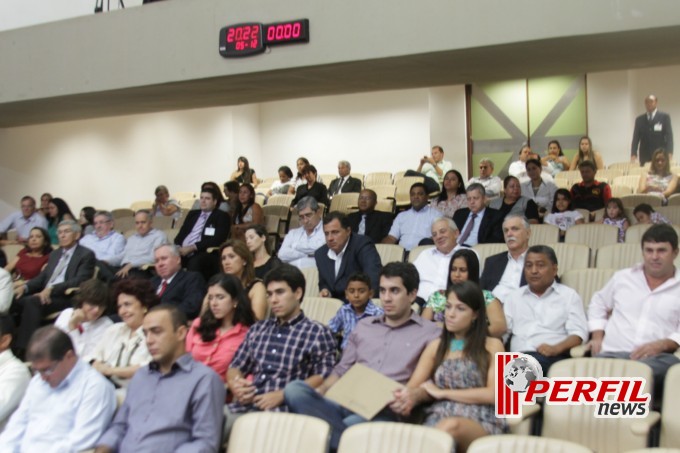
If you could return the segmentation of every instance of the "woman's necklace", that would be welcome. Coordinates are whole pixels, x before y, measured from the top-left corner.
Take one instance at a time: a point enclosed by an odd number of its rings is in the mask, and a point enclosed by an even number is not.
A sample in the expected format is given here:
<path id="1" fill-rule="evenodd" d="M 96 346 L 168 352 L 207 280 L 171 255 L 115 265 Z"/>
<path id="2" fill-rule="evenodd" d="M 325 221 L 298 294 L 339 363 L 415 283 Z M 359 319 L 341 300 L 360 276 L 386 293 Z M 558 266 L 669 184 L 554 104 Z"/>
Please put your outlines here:
<path id="1" fill-rule="evenodd" d="M 455 352 L 462 351 L 464 348 L 465 344 L 465 340 L 463 339 L 452 339 L 450 343 L 450 352 Z"/>

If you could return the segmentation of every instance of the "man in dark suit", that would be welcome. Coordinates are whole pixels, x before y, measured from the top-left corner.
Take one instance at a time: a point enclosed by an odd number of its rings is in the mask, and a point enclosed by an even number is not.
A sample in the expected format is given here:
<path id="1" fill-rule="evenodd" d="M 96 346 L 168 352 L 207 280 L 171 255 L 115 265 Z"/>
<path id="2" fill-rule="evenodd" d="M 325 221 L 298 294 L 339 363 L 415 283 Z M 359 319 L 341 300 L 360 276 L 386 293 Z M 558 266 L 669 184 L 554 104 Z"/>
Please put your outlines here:
<path id="1" fill-rule="evenodd" d="M 376 211 L 375 207 L 377 203 L 377 195 L 373 190 L 365 189 L 360 192 L 358 199 L 358 206 L 359 210 L 348 215 L 347 220 L 353 233 L 364 235 L 372 240 L 376 244 L 380 243 L 389 233 L 393 221 L 393 217 L 391 213 Z"/>
<path id="2" fill-rule="evenodd" d="M 523 216 L 515 215 L 508 215 L 502 225 L 505 241 L 508 251 L 491 256 L 486 259 L 480 281 L 481 287 L 492 292 L 496 298 L 502 302 L 516 289 L 526 284 L 526 279 L 524 271 L 524 260 L 529 245 L 530 229 L 530 224 Z"/>
<path id="3" fill-rule="evenodd" d="M 154 252 L 156 276 L 152 278 L 151 282 L 162 304 L 175 305 L 191 319 L 198 316 L 206 290 L 205 281 L 199 273 L 181 269 L 181 258 L 179 254 L 179 248 L 175 245 L 166 244 L 158 247 Z"/>
<path id="4" fill-rule="evenodd" d="M 638 160 L 638 144 L 639 146 L 639 156 L 640 166 L 651 160 L 654 151 L 660 148 L 664 149 L 672 160 L 673 148 L 673 136 L 670 117 L 667 113 L 661 112 L 657 110 L 657 98 L 653 95 L 649 95 L 645 100 L 646 113 L 641 115 L 636 118 L 631 148 L 631 162 Z"/>
<path id="5" fill-rule="evenodd" d="M 501 227 L 502 220 L 499 211 L 485 206 L 485 198 L 486 196 L 484 186 L 479 183 L 474 183 L 467 187 L 467 194 L 468 208 L 458 209 L 454 214 L 453 219 L 461 233 L 458 238 L 458 245 L 462 246 L 471 247 L 479 243 L 498 243 L 503 242 L 503 235 Z"/>
<path id="6" fill-rule="evenodd" d="M 176 245 L 180 246 L 179 251 L 182 258 L 182 263 L 186 270 L 200 272 L 206 280 L 219 271 L 219 258 L 216 253 L 208 253 L 207 249 L 219 247 L 228 238 L 230 230 L 230 218 L 228 214 L 218 209 L 218 200 L 221 198 L 214 188 L 205 187 L 200 194 L 200 209 L 189 211 L 186 219 L 174 241 Z"/>
<path id="7" fill-rule="evenodd" d="M 347 217 L 342 213 L 335 211 L 330 213 L 324 218 L 323 227 L 326 240 L 326 244 L 318 249 L 315 253 L 315 259 L 319 274 L 319 288 L 321 297 L 331 297 L 344 300 L 346 287 L 350 276 L 357 272 L 361 272 L 369 276 L 375 296 L 377 295 L 378 281 L 378 275 L 381 268 L 381 261 L 374 243 L 368 238 L 364 236 L 353 234 L 347 221 Z"/>
<path id="8" fill-rule="evenodd" d="M 340 193 L 357 193 L 361 191 L 362 187 L 362 181 L 351 176 L 350 177 L 351 167 L 350 162 L 343 160 L 338 163 L 338 171 L 339 177 L 332 180 L 329 186 L 328 193 L 330 197 Z"/>
<path id="9" fill-rule="evenodd" d="M 72 306 L 71 295 L 65 292 L 70 288 L 76 288 L 83 282 L 93 277 L 96 259 L 92 251 L 77 244 L 81 231 L 80 225 L 71 219 L 60 222 L 57 231 L 60 248 L 51 253 L 47 265 L 37 277 L 29 280 L 26 284 L 15 289 L 15 298 L 10 311 L 20 319 L 18 335 L 16 341 L 16 347 L 18 351 L 23 352 L 27 346 L 33 332 L 38 328 L 43 317 L 50 314 Z"/>

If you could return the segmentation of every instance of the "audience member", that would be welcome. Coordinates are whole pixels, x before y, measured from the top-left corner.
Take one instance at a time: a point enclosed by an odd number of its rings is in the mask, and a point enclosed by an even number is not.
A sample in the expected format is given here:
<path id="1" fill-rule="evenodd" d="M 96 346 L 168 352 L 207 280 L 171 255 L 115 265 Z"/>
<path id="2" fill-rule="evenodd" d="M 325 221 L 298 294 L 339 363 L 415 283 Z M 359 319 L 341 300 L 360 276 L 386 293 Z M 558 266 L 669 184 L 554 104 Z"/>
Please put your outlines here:
<path id="1" fill-rule="evenodd" d="M 151 283 L 162 304 L 175 305 L 191 319 L 198 315 L 205 292 L 205 281 L 199 273 L 185 270 L 181 266 L 181 260 L 177 245 L 160 245 L 154 252 L 156 276 L 151 279 Z"/>
<path id="2" fill-rule="evenodd" d="M 342 305 L 335 315 L 328 321 L 328 326 L 333 333 L 337 335 L 342 335 L 342 339 L 340 347 L 343 351 L 348 343 L 349 337 L 359 321 L 365 318 L 375 316 L 380 316 L 384 314 L 383 310 L 371 301 L 374 291 L 371 286 L 371 280 L 366 274 L 360 273 L 355 273 L 350 276 L 345 291 L 345 299 L 348 303 Z"/>
<path id="3" fill-rule="evenodd" d="M 10 241 L 5 238 L 0 241 L 0 245 L 4 245 L 16 243 L 27 243 L 31 230 L 36 227 L 46 229 L 47 227 L 47 221 L 39 212 L 36 208 L 36 202 L 34 198 L 30 196 L 24 196 L 21 200 L 21 210 L 11 214 L 0 222 L 0 234 L 5 234 L 11 229 L 16 230 L 17 235 L 16 240 Z"/>
<path id="4" fill-rule="evenodd" d="M 531 149 L 528 144 L 524 143 L 521 147 L 518 153 L 518 160 L 511 163 L 508 170 L 509 175 L 514 176 L 522 183 L 528 180 L 528 177 L 526 171 L 526 161 L 530 158 L 532 153 Z"/>
<path id="5" fill-rule="evenodd" d="M 526 253 L 528 248 L 530 233 L 530 225 L 526 219 L 521 216 L 509 215 L 504 220 L 502 226 L 505 241 L 508 251 L 491 256 L 486 259 L 480 281 L 482 288 L 491 291 L 503 304 L 506 298 L 516 289 L 526 284 L 524 270 Z"/>
<path id="6" fill-rule="evenodd" d="M 98 211 L 95 215 L 95 219 L 94 223 L 95 229 L 94 233 L 84 236 L 80 240 L 80 245 L 93 251 L 97 260 L 97 266 L 99 269 L 99 278 L 108 282 L 114 279 L 115 273 L 119 270 L 125 250 L 126 240 L 122 234 L 114 230 L 114 220 L 112 214 L 108 211 Z"/>
<path id="7" fill-rule="evenodd" d="M 256 278 L 263 280 L 267 272 L 282 263 L 276 256 L 272 256 L 269 247 L 268 234 L 266 228 L 258 223 L 248 228 L 245 233 L 245 242 L 254 259 L 253 264 Z"/>
<path id="8" fill-rule="evenodd" d="M 375 244 L 381 243 L 388 235 L 393 222 L 393 214 L 375 210 L 377 202 L 377 195 L 372 189 L 364 189 L 359 193 L 358 202 L 358 211 L 350 213 L 347 217 L 353 233 L 366 236 L 372 240 Z"/>
<path id="9" fill-rule="evenodd" d="M 573 159 L 569 168 L 572 171 L 580 169 L 580 164 L 585 161 L 589 161 L 593 163 L 596 170 L 604 169 L 605 168 L 601 154 L 592 149 L 592 140 L 587 136 L 582 136 L 579 141 L 579 148 Z"/>
<path id="10" fill-rule="evenodd" d="M 90 206 L 86 206 L 81 209 L 78 221 L 81 227 L 83 237 L 95 232 L 94 223 L 94 218 L 96 211 L 94 207 Z"/>
<path id="11" fill-rule="evenodd" d="M 444 175 L 453 168 L 451 162 L 444 160 L 444 149 L 440 146 L 436 145 L 432 147 L 431 156 L 424 155 L 420 160 L 419 166 L 415 172 L 410 171 L 406 172 L 405 176 L 425 176 L 424 182 L 428 194 L 439 191 L 441 187 Z"/>
<path id="12" fill-rule="evenodd" d="M 664 149 L 672 158 L 673 152 L 673 136 L 671 124 L 670 115 L 666 113 L 658 111 L 657 106 L 657 99 L 655 95 L 650 95 L 645 98 L 645 105 L 646 113 L 637 117 L 635 121 L 633 136 L 631 147 L 631 162 L 639 161 L 641 166 L 650 161 L 653 151 L 660 148 Z"/>
<path id="13" fill-rule="evenodd" d="M 479 183 L 484 187 L 487 200 L 492 200 L 499 197 L 502 189 L 502 180 L 497 176 L 493 176 L 494 164 L 492 160 L 487 158 L 482 158 L 479 163 L 479 177 L 474 177 L 470 178 L 467 184 L 468 188 L 472 183 Z"/>
<path id="14" fill-rule="evenodd" d="M 35 227 L 31 229 L 26 242 L 26 247 L 19 251 L 16 257 L 12 258 L 4 269 L 12 273 L 15 279 L 24 281 L 34 278 L 38 275 L 49 260 L 49 255 L 53 250 L 50 243 L 49 233 L 43 228 Z"/>
<path id="15" fill-rule="evenodd" d="M 588 327 L 581 297 L 572 289 L 557 282 L 558 262 L 553 248 L 542 245 L 535 245 L 528 249 L 525 259 L 524 273 L 527 285 L 511 292 L 503 302 L 503 306 L 508 330 L 511 334 L 510 350 L 530 355 L 537 359 L 546 376 L 551 365 L 560 360 L 570 357 L 569 349 L 588 341 Z"/>
<path id="16" fill-rule="evenodd" d="M 660 398 L 663 378 L 668 368 L 680 361 L 674 354 L 680 343 L 680 307 L 677 296 L 680 290 L 680 273 L 673 263 L 678 255 L 678 235 L 671 225 L 652 225 L 643 235 L 641 242 L 643 262 L 630 268 L 618 271 L 601 290 L 594 294 L 588 307 L 588 318 L 591 335 L 591 350 L 593 355 L 639 360 L 651 367 L 654 374 L 655 387 L 654 398 Z"/>
<path id="17" fill-rule="evenodd" d="M 226 212 L 232 217 L 236 214 L 237 210 L 238 199 L 240 186 L 237 181 L 229 181 L 224 183 L 224 191 L 227 197 L 227 201 L 225 203 L 226 208 Z"/>
<path id="18" fill-rule="evenodd" d="M 191 353 L 194 359 L 210 367 L 226 382 L 226 373 L 236 351 L 245 338 L 248 329 L 256 320 L 239 279 L 232 275 L 226 274 L 216 274 L 208 283 L 208 290 L 206 298 L 207 308 L 200 317 L 195 319 L 192 323 L 186 338 L 186 351 Z"/>
<path id="19" fill-rule="evenodd" d="M 296 208 L 301 226 L 291 230 L 286 234 L 278 254 L 279 259 L 283 262 L 293 265 L 301 269 L 315 266 L 314 252 L 325 243 L 325 239 L 321 219 L 322 213 L 317 201 L 312 197 L 305 197 L 297 203 Z M 291 216 L 296 214 L 291 213 Z"/>
<path id="20" fill-rule="evenodd" d="M 453 255 L 448 266 L 448 274 L 446 288 L 467 281 L 471 281 L 479 286 L 480 270 L 479 259 L 474 249 L 467 249 L 463 248 L 456 251 Z M 507 330 L 503 308 L 498 299 L 488 290 L 482 290 L 485 302 L 488 330 L 489 335 L 500 339 Z M 443 324 L 445 320 L 445 310 L 447 302 L 445 289 L 432 294 L 423 310 L 422 317 Z"/>
<path id="21" fill-rule="evenodd" d="M 46 217 L 48 224 L 47 229 L 50 235 L 51 244 L 55 245 L 59 244 L 58 234 L 57 233 L 58 227 L 63 220 L 76 220 L 69 207 L 63 199 L 59 198 L 52 198 L 48 204 L 48 214 Z"/>
<path id="22" fill-rule="evenodd" d="M 616 226 L 618 230 L 618 242 L 622 243 L 625 239 L 625 233 L 629 226 L 629 225 L 622 202 L 619 198 L 610 198 L 607 202 L 605 211 L 602 220 L 599 222 L 608 225 Z"/>
<path id="23" fill-rule="evenodd" d="M 55 322 L 55 326 L 69 335 L 74 346 L 74 350 L 80 358 L 87 362 L 93 359 L 95 348 L 100 344 L 105 333 L 113 323 L 107 315 L 110 304 L 110 296 L 107 284 L 97 279 L 91 279 L 82 283 L 75 298 L 75 308 L 68 308 L 62 311 Z"/>
<path id="24" fill-rule="evenodd" d="M 547 155 L 541 159 L 542 166 L 547 168 L 549 173 L 553 178 L 559 173 L 570 169 L 570 163 L 563 153 L 560 143 L 556 140 L 553 140 L 548 143 Z"/>
<path id="25" fill-rule="evenodd" d="M 257 186 L 258 180 L 255 174 L 255 170 L 250 168 L 248 159 L 243 156 L 239 156 L 237 160 L 237 170 L 231 174 L 230 179 L 239 183 L 240 184 L 250 184 L 253 186 Z"/>
<path id="26" fill-rule="evenodd" d="M 422 240 L 430 238 L 431 232 L 431 225 L 437 218 L 441 217 L 441 213 L 427 204 L 428 201 L 425 183 L 414 183 L 410 188 L 410 194 L 411 208 L 398 214 L 394 221 L 387 237 L 382 240 L 382 243 L 391 244 L 398 244 L 408 251 L 419 245 Z"/>
<path id="27" fill-rule="evenodd" d="M 431 229 L 432 236 L 435 246 L 430 249 L 422 251 L 418 256 L 413 263 L 418 271 L 420 280 L 417 296 L 422 299 L 423 303 L 429 299 L 432 294 L 438 291 L 446 289 L 448 273 L 448 265 L 454 252 L 460 248 L 457 244 L 457 240 L 460 232 L 454 221 L 451 218 L 441 217 L 433 222 Z"/>
<path id="28" fill-rule="evenodd" d="M 319 387 L 298 380 L 287 385 L 284 393 L 286 403 L 292 412 L 318 417 L 328 422 L 331 427 L 330 449 L 337 449 L 341 434 L 348 426 L 367 421 L 360 416 L 325 398 L 323 394 L 356 363 L 367 366 L 402 384 L 413 383 L 412 375 L 420 356 L 426 345 L 439 336 L 439 329 L 435 324 L 423 319 L 411 310 L 411 304 L 416 300 L 419 281 L 418 272 L 411 263 L 393 262 L 383 267 L 380 274 L 380 297 L 385 315 L 365 319 L 359 322 L 351 335 L 340 361 Z M 395 394 L 394 402 L 374 417 L 375 421 L 397 420 L 399 415 L 407 415 L 415 403 L 412 392 L 407 389 L 399 389 Z"/>
<path id="29" fill-rule="evenodd" d="M 219 185 L 217 183 L 210 181 L 202 183 L 200 193 L 205 192 L 206 190 L 212 193 L 215 198 L 217 209 L 229 214 L 231 217 L 233 213 L 231 205 L 226 201 L 224 195 L 220 189 Z M 234 200 L 238 199 L 238 193 L 239 183 L 235 181 L 229 181 L 234 184 L 227 187 L 233 187 L 232 193 L 235 195 Z M 202 209 L 201 206 L 200 197 L 194 201 L 191 210 L 197 210 Z M 228 183 L 225 183 L 226 188 Z"/>
<path id="30" fill-rule="evenodd" d="M 14 325 L 11 317 L 7 314 L 0 314 L 0 434 L 9 418 L 18 406 L 30 381 L 31 376 L 26 365 L 16 358 L 13 354 L 10 348 L 12 341 L 14 329 Z"/>
<path id="31" fill-rule="evenodd" d="M 103 375 L 110 379 L 118 386 L 125 387 L 130 379 L 141 366 L 145 365 L 151 360 L 151 356 L 146 346 L 142 325 L 144 317 L 148 310 L 160 302 L 148 280 L 136 279 L 128 279 L 117 282 L 113 287 L 113 295 L 117 305 L 118 313 L 123 322 L 111 325 L 103 334 L 92 355 L 92 366 Z"/>
<path id="32" fill-rule="evenodd" d="M 467 188 L 467 193 L 468 207 L 457 210 L 454 215 L 453 219 L 461 233 L 458 237 L 457 242 L 460 246 L 471 247 L 479 243 L 489 243 L 502 242 L 502 234 L 500 226 L 502 219 L 496 209 L 485 206 L 485 190 L 482 185 L 474 183 Z"/>
<path id="33" fill-rule="evenodd" d="M 329 186 L 328 192 L 329 198 L 340 193 L 347 193 L 360 192 L 362 188 L 362 181 L 351 176 L 351 165 L 346 159 L 338 162 L 338 173 L 339 177 L 332 180 Z"/>
<path id="34" fill-rule="evenodd" d="M 235 420 L 240 414 L 251 411 L 285 411 L 289 408 L 284 400 L 284 387 L 289 383 L 298 379 L 304 380 L 313 388 L 319 386 L 330 372 L 335 361 L 336 343 L 330 330 L 321 324 L 306 317 L 300 307 L 305 292 L 305 280 L 301 271 L 293 266 L 285 264 L 270 271 L 265 278 L 268 299 L 273 317 L 257 323 L 251 327 L 230 365 L 227 374 L 228 386 L 234 397 L 233 402 L 225 407 L 226 423 L 225 432 L 227 436 Z M 252 382 L 246 376 L 253 376 Z"/>
<path id="35" fill-rule="evenodd" d="M 181 209 L 180 204 L 176 199 L 171 199 L 168 188 L 164 185 L 159 185 L 155 190 L 155 199 L 151 210 L 154 216 L 172 216 L 176 221 L 181 215 Z"/>
<path id="36" fill-rule="evenodd" d="M 185 350 L 185 341 L 187 330 L 185 315 L 174 307 L 159 306 L 154 308 L 145 316 L 143 326 L 146 337 L 146 343 L 153 358 L 152 362 L 138 371 L 130 382 L 124 403 L 118 411 L 111 425 L 97 443 L 96 453 L 155 451 L 162 452 L 203 452 L 218 453 L 220 445 L 222 422 L 222 409 L 225 398 L 225 388 L 218 376 L 208 367 L 194 360 Z"/>
<path id="37" fill-rule="evenodd" d="M 294 195 L 298 187 L 299 187 L 308 183 L 304 175 L 304 168 L 310 165 L 309 160 L 304 157 L 301 157 L 296 160 L 296 165 L 297 173 L 292 185 L 289 190 L 289 194 Z"/>
<path id="38" fill-rule="evenodd" d="M 249 300 L 250 305 L 254 313 L 257 320 L 263 320 L 267 315 L 267 310 L 266 289 L 261 279 L 256 279 L 255 275 L 252 255 L 244 242 L 237 240 L 229 240 L 220 247 L 221 269 L 223 273 L 233 275 L 239 279 Z"/>
<path id="39" fill-rule="evenodd" d="M 255 202 L 255 189 L 249 184 L 243 184 L 239 189 L 237 204 L 235 213 L 233 217 L 232 236 L 235 239 L 244 240 L 245 236 L 245 231 L 253 225 L 264 225 L 265 221 L 264 213 L 262 207 Z"/>
<path id="40" fill-rule="evenodd" d="M 552 204 L 557 188 L 554 182 L 545 180 L 541 177 L 542 165 L 538 159 L 529 159 L 526 163 L 526 169 L 529 180 L 521 184 L 521 196 L 534 201 L 538 207 L 540 218 L 547 212 L 552 211 Z"/>
<path id="41" fill-rule="evenodd" d="M 505 420 L 495 416 L 495 397 L 496 377 L 495 360 L 496 354 L 505 351 L 500 339 L 488 337 L 484 298 L 477 284 L 468 281 L 452 285 L 447 291 L 444 327 L 440 337 L 428 344 L 422 354 L 411 381 L 421 381 L 420 388 L 426 392 L 425 401 L 435 401 L 426 408 L 425 424 L 446 432 L 454 438 L 456 451 L 466 451 L 471 442 L 482 436 L 505 433 L 508 429 Z"/>
<path id="42" fill-rule="evenodd" d="M 530 198 L 522 196 L 522 187 L 518 178 L 510 175 L 504 179 L 504 197 L 493 200 L 489 203 L 489 207 L 498 210 L 500 218 L 504 218 L 509 215 L 520 215 L 526 217 L 530 223 L 537 224 L 540 218 L 537 204 Z"/>
<path id="43" fill-rule="evenodd" d="M 293 176 L 291 169 L 287 166 L 280 166 L 278 172 L 279 180 L 273 182 L 267 194 L 267 196 L 283 194 L 288 194 L 290 189 L 294 184 L 292 180 Z"/>
<path id="44" fill-rule="evenodd" d="M 592 161 L 587 160 L 579 164 L 579 170 L 581 174 L 582 181 L 573 185 L 571 189 L 572 199 L 572 204 L 575 209 L 584 209 L 591 212 L 591 221 L 594 217 L 593 212 L 603 208 L 611 197 L 611 190 L 609 184 L 602 182 L 595 181 L 596 170 L 595 165 Z"/>
<path id="45" fill-rule="evenodd" d="M 663 205 L 667 204 L 667 199 L 676 192 L 678 180 L 678 175 L 672 172 L 670 166 L 670 162 L 668 153 L 662 149 L 657 149 L 652 155 L 650 169 L 641 173 L 638 191 L 638 193 L 643 193 L 655 195 L 661 197 Z"/>
<path id="46" fill-rule="evenodd" d="M 38 452 L 47 453 L 80 452 L 92 448 L 110 422 L 116 408 L 116 402 L 113 386 L 77 356 L 69 336 L 53 326 L 47 326 L 36 331 L 31 337 L 27 356 L 35 373 L 17 410 L 10 419 L 0 437 L 0 450 L 10 452 Z"/>
<path id="47" fill-rule="evenodd" d="M 319 273 L 319 288 L 321 297 L 331 297 L 343 300 L 349 277 L 356 272 L 361 272 L 368 275 L 374 288 L 378 287 L 378 273 L 381 266 L 381 260 L 374 243 L 365 236 L 352 234 L 347 218 L 344 214 L 334 210 L 323 219 L 323 229 L 325 237 L 325 244 L 314 253 L 316 265 Z"/>
<path id="48" fill-rule="evenodd" d="M 462 176 L 457 170 L 449 170 L 445 175 L 443 179 L 443 186 L 439 196 L 431 201 L 430 205 L 436 209 L 446 217 L 452 218 L 457 209 L 468 207 L 466 192 Z"/>
<path id="49" fill-rule="evenodd" d="M 544 223 L 553 225 L 559 227 L 560 242 L 564 242 L 566 231 L 572 226 L 576 224 L 583 224 L 584 220 L 582 214 L 578 211 L 574 210 L 572 206 L 572 199 L 571 194 L 568 189 L 560 188 L 555 193 L 553 203 L 552 212 L 544 217 Z"/>
<path id="50" fill-rule="evenodd" d="M 221 193 L 213 188 L 205 188 L 200 195 L 200 210 L 193 210 L 188 213 L 184 222 L 174 241 L 176 245 L 180 246 L 179 252 L 182 257 L 182 264 L 187 270 L 201 273 L 204 279 L 208 279 L 217 272 L 219 268 L 217 256 L 208 252 L 208 249 L 218 247 L 229 237 L 231 221 L 229 215 L 217 208 Z M 192 315 L 187 312 L 188 317 Z"/>
<path id="51" fill-rule="evenodd" d="M 53 198 L 51 194 L 49 193 L 43 193 L 40 198 L 40 207 L 38 210 L 42 216 L 48 219 L 49 213 L 49 203 Z"/>
<path id="52" fill-rule="evenodd" d="M 72 295 L 67 293 L 67 289 L 76 287 L 93 276 L 95 267 L 95 257 L 93 252 L 77 244 L 80 233 L 80 227 L 75 220 L 64 220 L 59 224 L 58 232 L 60 248 L 51 253 L 47 265 L 39 275 L 14 289 L 15 297 L 11 310 L 13 314 L 21 319 L 15 346 L 20 353 L 25 349 L 32 334 L 38 328 L 43 317 L 49 314 L 60 311 L 72 305 L 71 301 Z"/>
<path id="53" fill-rule="evenodd" d="M 153 228 L 153 217 L 150 211 L 146 210 L 138 210 L 135 215 L 135 225 L 136 233 L 128 238 L 126 244 L 121 262 L 123 266 L 116 272 L 115 277 L 120 278 L 134 277 L 147 278 L 151 278 L 151 273 L 147 270 L 141 269 L 145 266 L 151 265 L 155 262 L 154 252 L 160 245 L 167 244 L 168 240 L 164 231 Z"/>
<path id="54" fill-rule="evenodd" d="M 635 207 L 633 212 L 634 216 L 639 224 L 670 224 L 671 222 L 664 216 L 654 210 L 651 205 L 645 203 L 641 203 Z"/>
<path id="55" fill-rule="evenodd" d="M 303 174 L 307 182 L 308 183 L 297 186 L 295 196 L 292 202 L 293 206 L 297 205 L 298 202 L 305 197 L 310 196 L 317 200 L 318 203 L 324 203 L 327 207 L 329 203 L 327 189 L 325 185 L 317 181 L 317 169 L 312 165 L 308 165 L 303 170 Z"/>

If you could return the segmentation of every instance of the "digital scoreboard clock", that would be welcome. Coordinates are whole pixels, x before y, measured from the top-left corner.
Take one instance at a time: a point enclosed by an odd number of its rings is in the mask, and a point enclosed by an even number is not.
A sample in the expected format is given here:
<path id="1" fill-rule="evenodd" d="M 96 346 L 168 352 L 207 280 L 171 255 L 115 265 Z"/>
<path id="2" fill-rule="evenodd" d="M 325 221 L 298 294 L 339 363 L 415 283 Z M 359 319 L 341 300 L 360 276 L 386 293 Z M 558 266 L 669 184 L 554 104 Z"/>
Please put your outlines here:
<path id="1" fill-rule="evenodd" d="M 296 43 L 309 43 L 309 19 L 304 19 L 268 24 L 254 23 L 243 23 L 230 25 L 221 29 L 219 37 L 219 52 L 224 58 L 242 57 L 263 53 L 268 46 Z"/>

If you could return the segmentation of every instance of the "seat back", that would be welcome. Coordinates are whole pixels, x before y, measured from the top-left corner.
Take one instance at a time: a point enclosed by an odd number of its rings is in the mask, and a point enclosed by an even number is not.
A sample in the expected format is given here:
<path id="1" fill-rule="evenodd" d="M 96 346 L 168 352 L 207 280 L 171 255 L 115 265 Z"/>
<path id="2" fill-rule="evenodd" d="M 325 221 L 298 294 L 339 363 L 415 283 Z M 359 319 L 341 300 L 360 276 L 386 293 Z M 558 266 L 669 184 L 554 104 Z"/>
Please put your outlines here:
<path id="1" fill-rule="evenodd" d="M 581 445 L 563 440 L 534 436 L 509 435 L 494 435 L 481 437 L 474 441 L 469 447 L 467 453 L 495 453 L 518 452 L 547 453 L 593 453 L 590 449 Z"/>
<path id="2" fill-rule="evenodd" d="M 252 412 L 241 416 L 236 420 L 232 428 L 227 453 L 325 453 L 329 442 L 330 426 L 324 421 L 318 418 L 297 414 L 278 412 Z"/>
<path id="3" fill-rule="evenodd" d="M 377 185 L 370 188 L 372 190 L 376 192 L 377 200 L 388 199 L 392 199 L 395 197 L 396 189 L 395 185 L 388 184 L 386 185 Z"/>
<path id="4" fill-rule="evenodd" d="M 662 198 L 658 196 L 649 194 L 633 194 L 624 196 L 620 198 L 624 207 L 629 208 L 633 208 L 642 203 L 646 203 L 655 208 L 662 206 Z"/>
<path id="5" fill-rule="evenodd" d="M 558 275 L 561 276 L 568 270 L 575 269 L 586 269 L 589 267 L 590 259 L 590 248 L 583 244 L 551 243 L 553 244 L 546 244 L 551 247 L 555 251 L 558 261 Z"/>
<path id="6" fill-rule="evenodd" d="M 625 176 L 619 176 L 614 178 L 611 186 L 625 186 L 629 187 L 632 191 L 632 193 L 636 193 L 639 186 L 640 175 L 636 174 L 632 174 Z"/>
<path id="7" fill-rule="evenodd" d="M 339 211 L 346 214 L 357 210 L 358 200 L 359 193 L 341 193 L 333 196 L 330 205 L 329 211 Z"/>
<path id="8" fill-rule="evenodd" d="M 330 320 L 337 312 L 341 308 L 343 304 L 341 300 L 333 298 L 311 297 L 305 295 L 301 307 L 306 317 L 319 322 L 325 325 L 327 325 Z"/>
<path id="9" fill-rule="evenodd" d="M 373 422 L 353 425 L 344 431 L 339 444 L 338 453 L 409 453 L 416 452 L 439 453 L 451 453 L 453 446 L 453 438 L 445 432 L 432 428 L 410 424 L 383 422 Z"/>
<path id="10" fill-rule="evenodd" d="M 557 226 L 548 224 L 539 224 L 535 225 L 531 225 L 530 230 L 529 246 L 536 245 L 543 245 L 547 244 L 556 243 L 559 241 L 559 229 Z"/>
<path id="11" fill-rule="evenodd" d="M 397 206 L 406 206 L 410 204 L 410 187 L 414 184 L 418 182 L 424 182 L 424 177 L 412 176 L 403 177 L 395 181 L 396 190 L 395 195 L 396 202 Z"/>
<path id="12" fill-rule="evenodd" d="M 141 201 L 137 201 L 132 203 L 130 207 L 131 210 L 135 212 L 141 209 L 148 209 L 148 210 L 152 209 L 153 204 L 153 200 L 145 200 Z"/>
<path id="13" fill-rule="evenodd" d="M 132 209 L 126 208 L 118 208 L 116 209 L 111 210 L 111 214 L 114 220 L 115 219 L 130 217 L 134 217 L 134 212 Z"/>
<path id="14" fill-rule="evenodd" d="M 305 287 L 305 298 L 310 297 L 318 297 L 320 293 L 319 288 L 319 279 L 318 268 L 314 267 L 300 269 L 305 277 L 306 286 Z"/>
<path id="15" fill-rule="evenodd" d="M 174 222 L 174 218 L 171 216 L 155 216 L 152 221 L 153 225 L 154 228 L 159 229 L 168 229 L 172 228 Z"/>
<path id="16" fill-rule="evenodd" d="M 633 194 L 633 189 L 628 186 L 612 186 L 611 189 L 611 193 L 612 197 L 619 198 Z"/>
<path id="17" fill-rule="evenodd" d="M 655 209 L 658 212 L 669 220 L 671 224 L 676 225 L 680 225 L 680 206 L 663 206 Z"/>
<path id="18" fill-rule="evenodd" d="M 267 201 L 267 205 L 275 206 L 277 205 L 281 206 L 290 207 L 292 202 L 294 198 L 294 195 L 282 194 L 276 194 L 269 197 Z"/>
<path id="19" fill-rule="evenodd" d="M 572 288 L 580 295 L 586 312 L 590 303 L 593 294 L 603 288 L 616 271 L 613 269 L 569 269 L 561 275 L 561 283 Z"/>
<path id="20" fill-rule="evenodd" d="M 364 180 L 364 187 L 369 188 L 375 190 L 374 188 L 375 186 L 390 185 L 392 184 L 392 174 L 388 172 L 375 172 L 366 174 Z"/>
<path id="21" fill-rule="evenodd" d="M 599 248 L 597 252 L 595 268 L 615 269 L 618 270 L 630 267 L 642 261 L 642 257 L 641 248 L 639 243 L 622 243 L 603 246 Z"/>
<path id="22" fill-rule="evenodd" d="M 376 244 L 376 248 L 381 259 L 381 263 L 383 266 L 388 263 L 396 261 L 398 262 L 402 262 L 404 257 L 404 250 L 405 250 L 402 246 L 395 244 Z"/>
<path id="23" fill-rule="evenodd" d="M 5 253 L 5 257 L 6 255 L 7 262 L 11 262 L 17 255 L 21 250 L 25 248 L 25 246 L 21 244 L 8 244 L 3 246 L 2 245 L 2 249 Z"/>
<path id="24" fill-rule="evenodd" d="M 664 383 L 666 390 L 663 396 L 660 442 L 661 447 L 673 448 L 680 449 L 680 393 L 677 393 L 677 389 L 680 388 L 680 365 L 673 365 L 667 372 Z"/>
<path id="25" fill-rule="evenodd" d="M 626 232 L 625 239 L 625 243 L 638 244 L 638 247 L 641 243 L 641 239 L 645 231 L 651 227 L 651 224 L 637 224 L 629 226 Z"/>
<path id="26" fill-rule="evenodd" d="M 426 250 L 431 249 L 435 247 L 434 245 L 423 245 L 421 246 L 417 246 L 412 249 L 411 250 L 408 257 L 408 261 L 409 263 L 413 263 L 422 252 Z"/>
<path id="27" fill-rule="evenodd" d="M 503 252 L 507 252 L 507 246 L 503 243 L 490 243 L 488 244 L 477 244 L 472 248 L 476 251 L 479 258 L 480 267 L 480 271 L 482 271 L 485 264 L 486 259 L 491 256 Z"/>
<path id="28" fill-rule="evenodd" d="M 586 224 L 575 225 L 566 230 L 565 243 L 585 244 L 595 253 L 600 246 L 618 243 L 618 238 L 619 230 L 616 226 L 610 225 L 592 223 Z"/>

